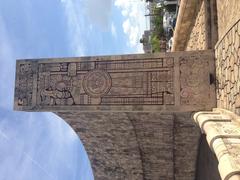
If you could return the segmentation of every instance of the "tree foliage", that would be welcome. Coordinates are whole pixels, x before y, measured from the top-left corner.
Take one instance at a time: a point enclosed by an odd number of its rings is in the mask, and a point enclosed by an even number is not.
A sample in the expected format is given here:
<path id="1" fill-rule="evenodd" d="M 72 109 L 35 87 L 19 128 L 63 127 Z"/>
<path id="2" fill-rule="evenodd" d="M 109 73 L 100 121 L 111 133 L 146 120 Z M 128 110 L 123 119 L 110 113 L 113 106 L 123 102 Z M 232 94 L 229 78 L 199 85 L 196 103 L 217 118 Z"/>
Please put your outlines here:
<path id="1" fill-rule="evenodd" d="M 159 37 L 159 39 L 164 36 L 163 22 L 164 8 L 165 7 L 157 7 L 155 6 L 153 10 L 154 17 L 153 15 L 152 19 L 152 23 L 154 27 L 154 31 L 158 33 L 157 34 Z"/>
<path id="2" fill-rule="evenodd" d="M 160 50 L 160 42 L 161 42 L 160 40 L 165 38 L 163 24 L 163 16 L 164 10 L 163 12 L 164 7 L 159 8 L 155 7 L 153 10 L 154 16 L 152 18 L 152 23 L 154 27 L 151 38 L 151 43 L 153 52 L 159 52 Z"/>
<path id="3" fill-rule="evenodd" d="M 154 34 L 151 36 L 151 40 L 152 50 L 154 52 L 160 52 L 160 40 L 156 34 Z"/>

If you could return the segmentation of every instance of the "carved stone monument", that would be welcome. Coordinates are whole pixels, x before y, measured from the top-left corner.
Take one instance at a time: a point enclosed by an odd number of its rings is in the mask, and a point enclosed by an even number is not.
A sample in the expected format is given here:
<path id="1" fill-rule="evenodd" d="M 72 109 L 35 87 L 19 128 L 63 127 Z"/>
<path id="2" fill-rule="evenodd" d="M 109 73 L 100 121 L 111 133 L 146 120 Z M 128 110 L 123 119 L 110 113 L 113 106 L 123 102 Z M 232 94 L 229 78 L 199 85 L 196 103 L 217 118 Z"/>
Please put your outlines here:
<path id="1" fill-rule="evenodd" d="M 90 57 L 25 60 L 17 61 L 15 100 L 15 110 L 33 111 L 37 110 L 46 111 L 66 111 L 70 110 L 85 111 L 158 111 L 162 110 L 166 111 L 192 111 L 202 109 L 208 109 L 214 106 L 215 102 L 215 98 L 214 85 L 210 83 L 211 75 L 214 75 L 214 68 L 213 53 L 210 51 L 201 51 L 197 52 L 184 52 L 161 54 L 152 54 L 113 56 Z"/>
<path id="2" fill-rule="evenodd" d="M 15 97 L 15 109 L 23 111 L 47 111 L 54 112 L 67 121 L 80 137 L 88 154 L 96 180 L 130 179 L 135 180 L 145 179 L 149 180 L 168 179 L 194 179 L 195 175 L 199 133 L 191 119 L 191 112 L 201 110 L 209 110 L 216 106 L 215 87 L 213 82 L 215 74 L 214 65 L 214 53 L 210 51 L 199 51 L 195 52 L 178 52 L 170 53 L 88 57 L 23 60 L 17 61 Z"/>

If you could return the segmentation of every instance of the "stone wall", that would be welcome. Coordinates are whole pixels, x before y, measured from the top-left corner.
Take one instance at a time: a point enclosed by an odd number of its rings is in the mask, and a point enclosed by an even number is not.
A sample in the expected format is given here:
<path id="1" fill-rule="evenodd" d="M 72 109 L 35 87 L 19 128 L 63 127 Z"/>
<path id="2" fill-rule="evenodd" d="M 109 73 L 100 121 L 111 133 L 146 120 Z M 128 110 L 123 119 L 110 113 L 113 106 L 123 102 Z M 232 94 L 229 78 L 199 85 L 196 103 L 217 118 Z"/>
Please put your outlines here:
<path id="1" fill-rule="evenodd" d="M 193 180 L 195 176 L 196 160 L 197 156 L 200 133 L 191 118 L 191 113 L 106 113 L 99 113 L 59 112 L 58 115 L 68 122 L 79 136 L 87 152 L 93 169 L 94 175 L 96 180 L 121 180 L 125 179 L 138 180 L 160 180 L 158 179 L 170 180 L 174 179 L 179 180 Z"/>
<path id="2" fill-rule="evenodd" d="M 196 17 L 194 21 L 190 18 L 184 20 L 193 21 L 193 25 L 189 37 L 185 50 L 197 50 L 213 48 L 215 47 L 216 66 L 217 102 L 218 100 L 217 107 L 224 108 L 238 113 L 240 106 L 240 93 L 239 95 L 240 87 L 240 81 L 239 64 L 240 53 L 239 51 L 240 47 L 239 43 L 240 31 L 239 23 L 240 15 L 240 4 L 238 0 L 225 0 L 221 1 L 209 0 L 201 0 L 199 3 L 196 11 L 197 13 Z M 217 39 L 219 41 L 216 43 Z M 189 13 L 188 11 L 185 13 Z"/>
<path id="3" fill-rule="evenodd" d="M 218 25 L 218 29 L 219 39 L 223 39 L 222 38 L 229 29 L 237 22 L 240 17 L 240 4 L 239 0 L 217 0 L 217 7 Z"/>
<path id="4" fill-rule="evenodd" d="M 208 11 L 207 7 L 208 3 L 204 0 L 203 0 L 198 3 L 197 13 L 198 11 L 196 18 L 191 32 L 189 36 L 189 39 L 186 45 L 186 49 L 184 49 L 188 51 L 191 50 L 203 50 L 208 49 L 208 20 L 207 22 L 208 15 L 207 17 Z"/>
<path id="5" fill-rule="evenodd" d="M 215 50 L 216 58 L 216 67 L 217 87 L 217 107 L 226 109 L 237 112 L 240 107 L 240 68 L 239 70 L 240 62 L 240 21 L 238 21 L 226 34 L 223 38 L 224 39 L 220 40 L 216 46 Z"/>
<path id="6" fill-rule="evenodd" d="M 198 12 L 197 10 L 199 6 L 199 5 L 202 0 L 181 0 L 180 2 L 180 6 L 178 11 L 178 15 L 176 25 L 174 32 L 173 42 L 173 46 L 171 50 L 172 51 L 184 51 L 186 47 L 187 42 L 193 26 Z"/>
<path id="7" fill-rule="evenodd" d="M 189 18 L 184 21 L 192 21 L 191 31 L 186 45 L 185 50 L 201 50 L 205 49 L 214 48 L 215 44 L 216 44 L 217 40 L 221 40 L 228 30 L 237 22 L 240 17 L 240 5 L 239 0 L 199 0 L 196 6 L 196 18 L 193 19 Z M 184 32 L 187 34 L 190 32 L 186 31 Z M 187 11 L 186 13 L 191 13 Z M 185 40 L 182 41 L 185 42 Z"/>
<path id="8" fill-rule="evenodd" d="M 174 34 L 174 41 L 172 51 L 179 51 L 200 50 L 213 49 L 216 43 L 218 38 L 217 23 L 217 15 L 216 0 L 181 0 L 180 5 L 179 11 L 177 19 L 177 22 Z"/>
<path id="9" fill-rule="evenodd" d="M 228 0 L 223 1 L 217 1 L 218 23 L 219 40 L 215 47 L 216 65 L 217 87 L 217 107 L 227 109 L 237 113 L 239 113 L 240 103 L 240 72 L 239 68 L 240 64 L 240 13 L 239 8 L 240 10 L 240 4 L 238 0 Z"/>
<path id="10" fill-rule="evenodd" d="M 192 120 L 191 113 L 175 113 L 174 116 L 175 116 L 174 123 L 174 170 L 175 176 L 174 180 L 192 180 L 195 178 L 196 174 L 196 168 L 199 145 L 200 133 L 199 129 L 194 125 Z"/>

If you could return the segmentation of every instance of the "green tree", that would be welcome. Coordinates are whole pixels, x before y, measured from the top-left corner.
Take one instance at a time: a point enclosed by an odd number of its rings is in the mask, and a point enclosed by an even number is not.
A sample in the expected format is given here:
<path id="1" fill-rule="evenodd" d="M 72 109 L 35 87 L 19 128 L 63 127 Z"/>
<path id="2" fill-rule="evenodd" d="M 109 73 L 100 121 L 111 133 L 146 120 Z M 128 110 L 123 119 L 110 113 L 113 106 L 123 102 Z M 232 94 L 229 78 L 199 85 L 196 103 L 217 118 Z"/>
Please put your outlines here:
<path id="1" fill-rule="evenodd" d="M 152 23 L 154 26 L 154 27 L 151 38 L 151 43 L 153 52 L 159 52 L 160 50 L 160 43 L 162 42 L 161 40 L 165 39 L 165 37 L 163 25 L 163 18 L 164 10 L 163 12 L 164 7 L 158 7 L 160 8 L 155 7 L 153 10 L 154 17 L 153 15 L 152 19 Z"/>
<path id="2" fill-rule="evenodd" d="M 154 15 L 152 19 L 152 22 L 154 26 L 154 32 L 156 32 L 159 38 L 159 39 L 164 36 L 163 21 L 164 7 L 154 7 L 153 11 Z"/>
<path id="3" fill-rule="evenodd" d="M 155 34 L 154 33 L 151 37 L 151 41 L 152 49 L 153 52 L 160 52 L 160 41 L 157 35 Z"/>

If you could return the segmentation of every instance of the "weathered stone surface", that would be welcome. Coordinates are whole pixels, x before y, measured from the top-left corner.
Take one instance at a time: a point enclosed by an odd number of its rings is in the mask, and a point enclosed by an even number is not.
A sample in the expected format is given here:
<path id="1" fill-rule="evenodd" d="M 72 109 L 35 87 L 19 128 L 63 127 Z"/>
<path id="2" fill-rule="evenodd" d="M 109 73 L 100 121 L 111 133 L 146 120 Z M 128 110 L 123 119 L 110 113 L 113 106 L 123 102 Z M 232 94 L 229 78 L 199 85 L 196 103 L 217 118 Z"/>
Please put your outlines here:
<path id="1" fill-rule="evenodd" d="M 214 109 L 214 112 L 199 112 L 194 115 L 194 119 L 201 129 L 201 130 L 206 136 L 207 141 L 209 146 L 216 156 L 219 162 L 218 167 L 221 177 L 221 179 L 227 180 L 238 179 L 240 178 L 240 158 L 239 154 L 240 144 L 240 133 L 239 116 L 229 111 L 221 109 Z"/>
<path id="2" fill-rule="evenodd" d="M 90 111 L 121 111 L 125 112 L 130 111 L 183 111 L 202 110 L 211 108 L 215 106 L 215 85 L 210 83 L 210 74 L 214 75 L 214 59 L 212 51 L 201 51 L 197 52 L 156 54 L 131 55 L 119 56 L 87 57 L 80 58 L 35 60 L 35 61 L 26 60 L 18 61 L 17 68 L 15 98 L 15 109 L 19 110 L 34 111 L 38 110 L 45 111 L 67 111 L 71 110 Z"/>
<path id="3" fill-rule="evenodd" d="M 200 3 L 195 0 L 181 0 L 180 3 L 176 25 L 174 33 L 174 39 L 173 44 L 172 51 L 184 51 L 188 40 L 189 35 L 193 26 L 193 23 L 198 12 L 197 11 L 197 4 Z"/>
<path id="4" fill-rule="evenodd" d="M 58 112 L 57 114 L 69 123 L 81 139 L 88 154 L 94 173 L 95 179 L 100 180 L 124 179 L 139 180 L 158 180 L 162 179 L 166 180 L 170 180 L 174 179 L 179 180 L 194 179 L 195 175 L 195 166 L 198 150 L 198 145 L 200 134 L 198 129 L 194 124 L 191 118 L 191 113 L 125 113 L 93 112 L 89 113 L 73 112 Z"/>
<path id="5" fill-rule="evenodd" d="M 215 45 L 217 41 L 218 36 L 217 25 L 217 17 L 216 0 L 181 0 L 177 20 L 176 27 L 174 33 L 173 42 L 173 46 L 172 51 L 178 51 L 201 50 L 212 49 Z"/>
<path id="6" fill-rule="evenodd" d="M 202 1 L 195 6 L 198 6 L 197 11 L 198 12 L 195 19 L 194 25 L 191 31 L 188 42 L 187 42 L 185 50 L 189 51 L 190 50 L 204 50 L 209 48 L 209 42 L 208 42 L 210 37 L 208 37 L 208 26 L 209 28 L 208 20 L 209 16 L 207 16 L 208 12 L 207 5 L 209 2 L 204 0 L 200 0 Z"/>
<path id="7" fill-rule="evenodd" d="M 174 116 L 175 116 L 174 123 L 174 164 L 175 180 L 191 180 L 195 179 L 196 173 L 196 164 L 197 158 L 199 151 L 199 145 L 200 133 L 199 129 L 195 126 L 191 116 L 193 114 L 191 113 L 175 113 Z"/>
<path id="8" fill-rule="evenodd" d="M 129 119 L 126 113 L 96 113 L 64 112 L 56 113 L 71 125 L 71 126 L 79 136 L 86 150 L 92 166 L 95 178 L 95 179 L 100 180 L 107 180 L 114 179 L 118 180 L 125 179 L 132 179 L 134 180 L 143 179 L 144 173 L 143 175 L 142 159 L 141 161 L 142 156 L 141 151 L 139 151 L 140 146 L 136 135 L 136 131 L 132 123 Z M 165 117 L 170 119 L 171 124 L 171 117 Z"/>
<path id="9" fill-rule="evenodd" d="M 223 38 L 217 44 L 215 48 L 216 62 L 216 69 L 217 87 L 216 85 L 217 93 L 217 105 L 219 108 L 223 108 L 236 112 L 238 111 L 239 105 L 238 99 L 240 98 L 239 89 L 240 91 L 239 60 L 239 55 L 240 47 L 239 42 L 240 36 L 237 32 L 236 30 L 240 23 L 240 21 L 238 21 Z"/>
<path id="10" fill-rule="evenodd" d="M 240 16 L 240 10 L 239 12 L 240 6 L 239 0 L 227 0 L 219 1 L 217 0 L 217 9 L 218 21 L 218 25 L 219 39 L 222 39 L 223 37 L 226 33 L 238 20 Z"/>

